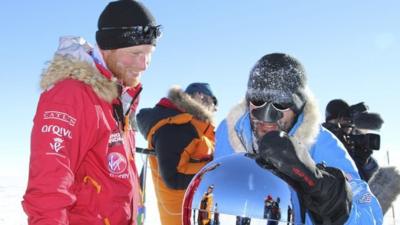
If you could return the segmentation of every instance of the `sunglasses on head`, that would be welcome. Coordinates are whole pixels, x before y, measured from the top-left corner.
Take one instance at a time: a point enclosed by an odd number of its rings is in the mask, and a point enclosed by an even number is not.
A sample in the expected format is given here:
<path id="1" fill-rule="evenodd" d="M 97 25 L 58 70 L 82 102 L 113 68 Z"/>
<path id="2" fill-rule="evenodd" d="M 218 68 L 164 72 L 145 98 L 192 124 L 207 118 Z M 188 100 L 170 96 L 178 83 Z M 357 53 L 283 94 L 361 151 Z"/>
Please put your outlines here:
<path id="1" fill-rule="evenodd" d="M 139 35 L 146 36 L 154 38 L 156 38 L 160 37 L 162 33 L 161 30 L 161 25 L 155 26 L 150 25 L 148 26 L 135 26 L 111 27 L 104 27 L 100 29 L 103 30 L 122 30 L 125 32 L 122 34 L 126 36 L 131 35 Z"/>

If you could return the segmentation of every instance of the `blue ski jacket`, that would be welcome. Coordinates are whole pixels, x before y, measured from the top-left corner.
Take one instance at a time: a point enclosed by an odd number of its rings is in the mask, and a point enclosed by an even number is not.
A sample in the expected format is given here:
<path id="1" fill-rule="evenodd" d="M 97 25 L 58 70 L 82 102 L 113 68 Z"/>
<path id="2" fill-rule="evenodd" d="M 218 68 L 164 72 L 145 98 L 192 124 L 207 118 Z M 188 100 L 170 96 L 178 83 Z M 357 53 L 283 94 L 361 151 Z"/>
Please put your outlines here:
<path id="1" fill-rule="evenodd" d="M 353 198 L 350 214 L 346 224 L 357 224 L 374 225 L 383 223 L 383 217 L 381 208 L 376 198 L 372 193 L 367 183 L 360 178 L 356 166 L 340 141 L 330 132 L 321 126 L 319 122 L 318 109 L 313 101 L 309 99 L 306 104 L 303 111 L 298 117 L 294 127 L 289 131 L 289 136 L 303 143 L 302 146 L 307 148 L 313 160 L 317 163 L 325 163 L 327 166 L 341 169 L 346 175 L 350 184 Z M 248 152 L 253 153 L 254 138 L 251 129 L 249 112 L 246 103 L 242 102 L 236 106 L 220 124 L 217 129 L 216 134 L 216 146 L 214 159 L 237 152 Z M 296 211 L 300 212 L 300 210 L 297 194 L 293 191 L 292 196 L 294 200 L 293 203 Z M 305 224 L 313 224 L 310 215 L 306 212 Z M 295 221 L 301 221 L 301 215 L 297 213 Z"/>

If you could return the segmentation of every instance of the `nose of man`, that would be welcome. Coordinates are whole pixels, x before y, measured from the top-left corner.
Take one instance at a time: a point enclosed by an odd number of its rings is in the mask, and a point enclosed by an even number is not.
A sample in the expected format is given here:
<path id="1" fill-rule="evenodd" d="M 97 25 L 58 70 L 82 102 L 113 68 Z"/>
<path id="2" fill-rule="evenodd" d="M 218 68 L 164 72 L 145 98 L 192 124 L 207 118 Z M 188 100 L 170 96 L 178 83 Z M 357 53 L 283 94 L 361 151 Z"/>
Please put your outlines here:
<path id="1" fill-rule="evenodd" d="M 151 58 L 150 54 L 140 54 L 137 59 L 137 66 L 139 71 L 145 71 L 148 67 L 150 63 Z"/>

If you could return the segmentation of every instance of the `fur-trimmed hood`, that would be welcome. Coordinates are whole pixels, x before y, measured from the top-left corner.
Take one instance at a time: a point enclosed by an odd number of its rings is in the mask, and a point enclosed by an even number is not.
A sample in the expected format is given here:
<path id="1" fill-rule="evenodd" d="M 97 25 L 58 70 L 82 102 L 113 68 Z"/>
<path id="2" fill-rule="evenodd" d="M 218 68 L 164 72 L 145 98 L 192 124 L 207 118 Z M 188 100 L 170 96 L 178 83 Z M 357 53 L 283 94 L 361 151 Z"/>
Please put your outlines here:
<path id="1" fill-rule="evenodd" d="M 49 66 L 43 71 L 40 85 L 43 90 L 50 88 L 58 82 L 69 78 L 81 81 L 91 86 L 96 94 L 102 99 L 108 102 L 110 102 L 118 96 L 117 85 L 115 80 L 106 78 L 103 74 L 100 73 L 95 64 L 92 56 L 87 52 L 92 51 L 98 51 L 98 49 L 93 49 L 86 41 L 79 37 L 61 37 L 59 47 L 53 59 L 49 62 Z"/>
<path id="2" fill-rule="evenodd" d="M 289 133 L 291 139 L 296 148 L 299 148 L 308 151 L 315 142 L 318 135 L 320 129 L 319 122 L 320 121 L 319 112 L 316 101 L 310 91 L 306 88 L 305 94 L 307 101 L 304 107 L 302 114 L 299 116 L 297 121 L 292 129 Z M 237 105 L 231 110 L 226 119 L 228 130 L 229 140 L 236 152 L 247 152 L 251 150 L 244 140 L 240 140 L 244 137 L 239 133 L 243 132 L 242 128 L 238 125 L 238 121 L 242 119 L 245 114 L 248 113 L 248 107 L 245 99 Z"/>
<path id="3" fill-rule="evenodd" d="M 139 130 L 144 137 L 147 137 L 149 131 L 156 123 L 162 119 L 169 117 L 175 116 L 184 112 L 191 114 L 195 118 L 202 121 L 213 124 L 213 113 L 204 106 L 193 99 L 179 87 L 175 86 L 170 89 L 168 93 L 166 102 L 167 101 L 174 106 L 168 107 L 163 105 L 162 102 L 165 101 L 165 98 L 160 101 L 155 107 L 151 108 L 147 108 L 141 109 L 137 115 L 137 122 Z"/>
<path id="4" fill-rule="evenodd" d="M 169 100 L 174 103 L 177 108 L 192 115 L 196 118 L 202 121 L 203 121 L 214 124 L 213 116 L 213 113 L 204 106 L 198 102 L 194 100 L 191 96 L 183 91 L 180 87 L 176 86 L 174 86 L 169 90 L 168 97 Z"/>

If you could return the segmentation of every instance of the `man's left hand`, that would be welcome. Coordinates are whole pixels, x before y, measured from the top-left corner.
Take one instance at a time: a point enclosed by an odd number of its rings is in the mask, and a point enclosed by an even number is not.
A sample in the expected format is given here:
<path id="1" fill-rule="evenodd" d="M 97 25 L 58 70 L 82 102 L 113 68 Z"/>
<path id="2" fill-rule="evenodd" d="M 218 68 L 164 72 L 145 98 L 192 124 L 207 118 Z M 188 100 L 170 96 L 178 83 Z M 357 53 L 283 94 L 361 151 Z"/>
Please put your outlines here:
<path id="1" fill-rule="evenodd" d="M 298 191 L 303 203 L 311 213 L 315 222 L 319 223 L 326 222 L 333 224 L 342 224 L 347 220 L 351 207 L 352 194 L 350 188 L 342 171 L 336 168 L 330 167 L 326 167 L 321 164 L 316 165 L 309 155 L 308 150 L 304 149 L 296 148 L 286 133 L 278 131 L 273 131 L 266 134 L 259 142 L 259 156 L 258 163 L 262 163 L 272 168 L 281 178 L 289 183 Z"/>

